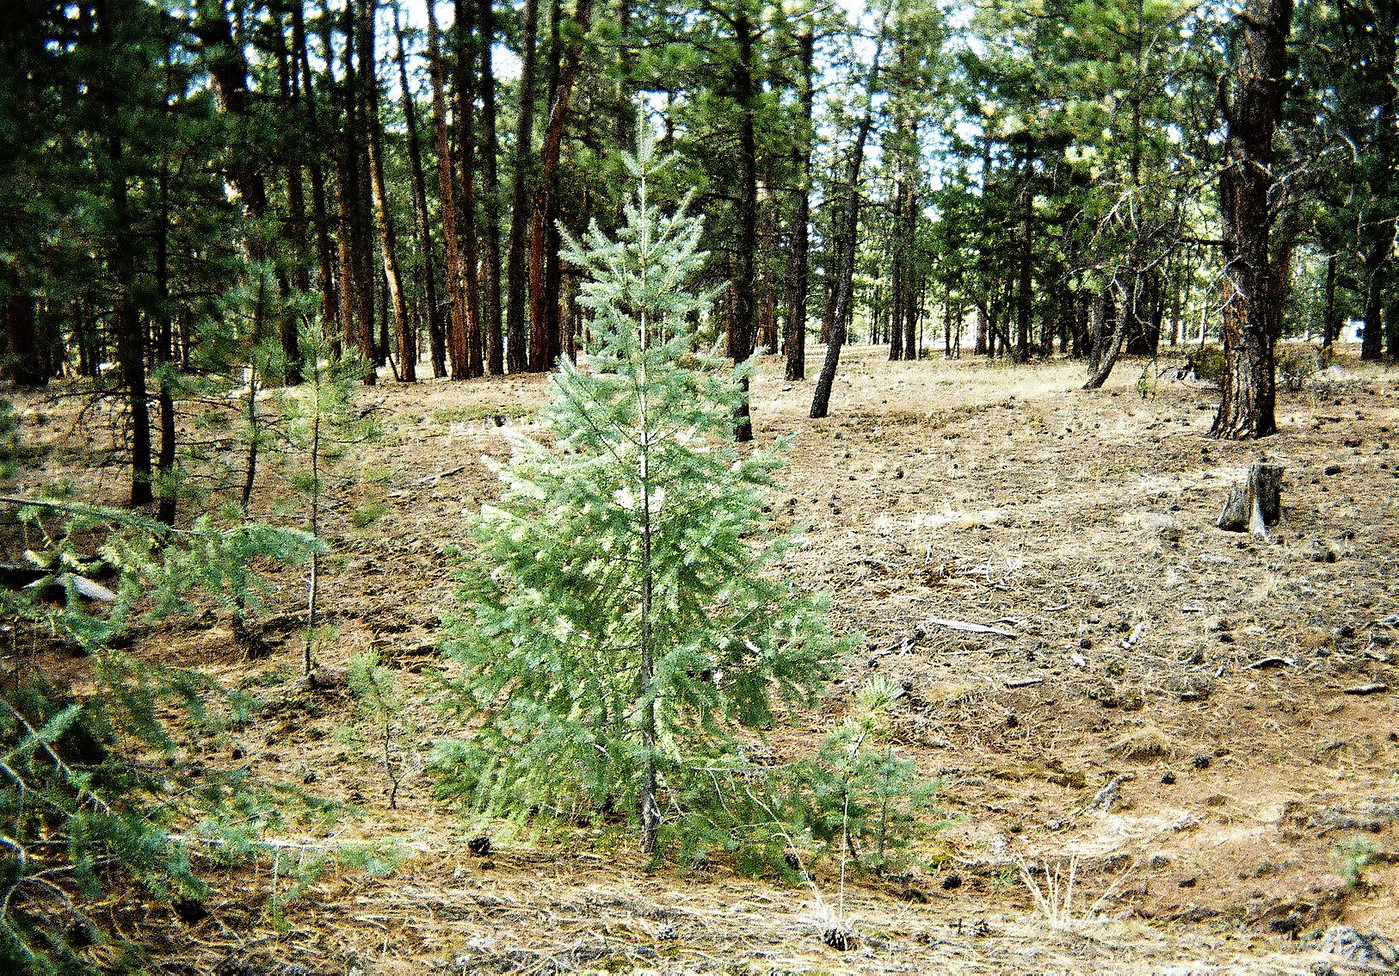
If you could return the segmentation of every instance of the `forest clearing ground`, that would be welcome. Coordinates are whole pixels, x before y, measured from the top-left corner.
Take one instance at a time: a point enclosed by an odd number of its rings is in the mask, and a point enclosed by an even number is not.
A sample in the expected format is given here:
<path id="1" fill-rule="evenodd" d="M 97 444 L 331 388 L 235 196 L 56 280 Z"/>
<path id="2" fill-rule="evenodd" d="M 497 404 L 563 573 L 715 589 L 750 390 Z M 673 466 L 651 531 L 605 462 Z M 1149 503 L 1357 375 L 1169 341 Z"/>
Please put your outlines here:
<path id="1" fill-rule="evenodd" d="M 1060 361 L 1016 367 L 976 360 L 888 363 L 881 349 L 848 349 L 826 421 L 807 420 L 812 382 L 784 383 L 777 360 L 766 361 L 753 390 L 758 443 L 795 438 L 771 506 L 778 526 L 806 524 L 808 545 L 786 561 L 804 585 L 833 592 L 836 629 L 866 633 L 822 710 L 772 734 L 775 750 L 810 749 L 871 671 L 902 683 L 895 742 L 943 784 L 942 807 L 955 823 L 918 851 L 928 863 L 899 877 L 848 879 L 842 909 L 863 938 L 847 953 L 822 945 L 823 911 L 842 899 L 835 865 L 821 864 L 809 889 L 735 877 L 725 868 L 645 873 L 636 852 L 581 834 L 559 849 L 498 843 L 487 864 L 467 852 L 465 829 L 414 774 L 391 811 L 373 758 L 336 739 L 353 714 L 343 695 L 302 691 L 296 676 L 301 573 L 281 572 L 262 633 L 276 651 L 254 662 L 233 655 L 227 621 L 212 614 L 147 635 L 135 647 L 255 688 L 275 704 L 265 720 L 209 742 L 205 762 L 228 762 L 232 745 L 255 772 L 313 786 L 360 808 L 335 831 L 341 839 L 399 837 L 410 860 L 385 878 L 331 873 L 289 906 L 280 929 L 255 899 L 273 879 L 241 874 L 210 903 L 211 917 L 191 927 L 131 904 L 113 905 L 125 923 L 158 931 L 167 956 L 202 972 L 272 974 L 283 961 L 326 973 L 614 972 L 1307 973 L 1319 962 L 1345 969 L 1308 937 L 1336 922 L 1399 939 L 1399 858 L 1365 867 L 1360 886 L 1343 882 L 1337 852 L 1360 837 L 1381 851 L 1399 854 L 1399 651 L 1384 620 L 1399 610 L 1393 574 L 1399 489 L 1399 401 L 1392 371 L 1354 363 L 1280 396 L 1280 435 L 1252 444 L 1208 440 L 1217 391 L 1153 374 L 1152 363 L 1122 362 L 1106 390 L 1081 392 L 1082 365 Z M 338 630 L 327 664 L 372 646 L 415 688 L 434 661 L 439 612 L 452 609 L 451 551 L 468 543 L 464 518 L 497 490 L 481 456 L 506 457 L 505 430 L 528 425 L 548 391 L 541 377 L 366 389 L 385 421 L 386 437 L 353 463 L 370 475 L 331 514 L 335 549 L 322 581 L 325 614 Z M 21 495 L 65 478 L 94 500 L 120 495 L 121 471 L 99 466 L 105 431 L 67 422 L 65 400 L 25 399 L 28 451 L 46 462 L 14 487 Z M 1282 521 L 1267 542 L 1213 528 L 1227 490 L 1262 456 L 1285 466 Z M 1078 890 L 1054 928 L 1019 877 L 1019 863 L 1075 870 Z M 457 731 L 426 702 L 412 710 L 415 763 L 432 740 Z M 936 619 L 990 624 L 1015 636 L 949 630 Z M 1376 682 L 1389 692 L 1346 694 Z"/>

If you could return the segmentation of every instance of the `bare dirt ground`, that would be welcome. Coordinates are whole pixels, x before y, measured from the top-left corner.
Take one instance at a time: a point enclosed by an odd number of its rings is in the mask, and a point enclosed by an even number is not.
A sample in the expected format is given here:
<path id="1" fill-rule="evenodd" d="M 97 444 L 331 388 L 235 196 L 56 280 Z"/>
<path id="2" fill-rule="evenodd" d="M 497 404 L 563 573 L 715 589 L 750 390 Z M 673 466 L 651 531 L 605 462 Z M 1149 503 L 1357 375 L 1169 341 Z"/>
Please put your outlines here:
<path id="1" fill-rule="evenodd" d="M 229 874 L 202 921 L 186 925 L 163 909 L 116 899 L 111 909 L 125 927 L 155 942 L 168 973 L 614 973 L 1334 973 L 1399 971 L 1384 937 L 1399 940 L 1399 647 L 1394 555 L 1399 549 L 1399 375 L 1353 361 L 1280 395 L 1281 434 L 1253 444 L 1209 440 L 1217 391 L 1167 375 L 1138 387 L 1145 363 L 1123 362 L 1105 391 L 1080 392 L 1081 365 L 1059 362 L 1013 367 L 976 360 L 886 363 L 880 350 L 848 350 L 827 421 L 806 419 L 813 382 L 787 383 L 769 360 L 752 396 L 759 445 L 796 437 L 772 507 L 779 525 L 807 523 L 809 545 L 789 562 L 802 584 L 832 591 L 837 629 L 866 634 L 822 708 L 782 734 L 816 743 L 872 671 L 902 683 L 894 741 L 942 784 L 942 815 L 952 819 L 906 876 L 841 878 L 827 865 L 804 888 L 739 877 L 720 864 L 699 872 L 645 871 L 634 851 L 583 833 L 560 846 L 500 845 L 485 858 L 471 854 L 466 830 L 414 767 L 393 811 L 372 748 L 346 745 L 335 734 L 355 720 L 346 693 L 305 690 L 298 676 L 299 633 L 285 624 L 305 592 L 301 573 L 281 572 L 262 632 L 274 653 L 250 662 L 233 653 L 227 621 L 212 617 L 143 634 L 136 652 L 204 666 L 228 682 L 255 687 L 273 706 L 262 720 L 208 744 L 207 762 L 244 762 L 257 774 L 299 782 L 356 805 L 332 832 L 337 839 L 395 839 L 409 860 L 384 878 L 331 870 L 274 920 L 264 898 L 285 888 L 286 868 Z M 369 389 L 386 423 L 386 437 L 352 462 L 367 477 L 336 504 L 323 598 L 338 637 L 319 656 L 332 666 L 371 646 L 415 689 L 434 660 L 438 614 L 453 607 L 450 551 L 468 542 L 463 518 L 497 490 L 482 456 L 506 456 L 505 427 L 524 427 L 547 394 L 541 377 Z M 120 497 L 121 470 L 93 467 L 100 425 L 89 450 L 52 395 L 20 404 L 50 423 L 27 431 L 46 466 L 21 478 L 16 494 L 68 477 L 93 497 Z M 1213 527 L 1228 489 L 1260 458 L 1284 465 L 1283 520 L 1267 541 Z M 452 727 L 427 702 L 410 710 L 415 758 Z M 1038 904 L 1031 889 L 1073 872 L 1073 895 Z M 854 945 L 839 951 L 821 940 L 834 919 L 854 925 Z M 985 624 L 1002 633 L 960 632 L 939 621 Z M 1369 850 L 1356 882 L 1343 876 Z"/>

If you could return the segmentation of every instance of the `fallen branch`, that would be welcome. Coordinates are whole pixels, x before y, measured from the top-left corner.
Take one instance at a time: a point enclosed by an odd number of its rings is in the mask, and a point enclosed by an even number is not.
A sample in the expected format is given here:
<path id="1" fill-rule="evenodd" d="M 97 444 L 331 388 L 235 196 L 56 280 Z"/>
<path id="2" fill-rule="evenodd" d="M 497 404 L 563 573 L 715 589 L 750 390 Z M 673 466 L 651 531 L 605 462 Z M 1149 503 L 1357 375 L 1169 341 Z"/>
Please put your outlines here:
<path id="1" fill-rule="evenodd" d="M 1010 638 L 1018 638 L 1019 634 L 1005 629 L 976 623 L 949 619 L 935 618 L 929 618 L 924 624 L 937 626 L 956 631 L 962 632 L 988 634 Z"/>

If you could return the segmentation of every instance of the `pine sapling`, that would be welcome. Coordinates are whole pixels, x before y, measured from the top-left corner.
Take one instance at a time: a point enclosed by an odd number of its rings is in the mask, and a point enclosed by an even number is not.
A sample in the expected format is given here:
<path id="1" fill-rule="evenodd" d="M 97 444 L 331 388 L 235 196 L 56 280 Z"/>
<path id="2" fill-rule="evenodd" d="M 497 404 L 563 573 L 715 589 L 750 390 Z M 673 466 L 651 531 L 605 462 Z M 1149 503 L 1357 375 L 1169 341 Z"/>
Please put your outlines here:
<path id="1" fill-rule="evenodd" d="M 304 356 L 302 385 L 277 393 L 282 414 L 285 449 L 290 456 L 303 458 L 309 470 L 292 476 L 291 485 L 305 505 L 309 534 L 319 542 L 323 540 L 322 519 L 328 476 L 335 463 L 342 458 L 347 447 L 374 438 L 379 431 L 371 416 L 356 406 L 357 382 L 364 374 L 364 368 L 356 350 L 334 355 L 321 331 L 308 325 L 300 331 L 299 347 Z M 307 585 L 307 623 L 304 632 L 302 661 L 303 673 L 309 677 L 314 667 L 314 649 L 317 639 L 320 571 L 320 547 L 312 549 Z"/>
<path id="2" fill-rule="evenodd" d="M 736 737 L 774 724 L 778 702 L 811 703 L 849 642 L 831 637 L 824 601 L 779 578 L 777 563 L 794 540 L 771 532 L 764 509 L 778 458 L 762 451 L 740 455 L 733 443 L 733 421 L 753 362 L 731 366 L 712 349 L 696 348 L 695 331 L 706 323 L 713 294 L 690 286 L 707 259 L 699 249 L 701 223 L 682 207 L 664 211 L 649 194 L 663 165 L 645 136 L 636 155 L 624 161 L 638 186 L 614 241 L 594 226 L 569 254 L 585 275 L 579 302 L 591 313 L 581 365 L 563 361 L 552 378 L 553 403 L 540 417 L 554 437 L 551 446 L 515 435 L 513 460 L 496 466 L 503 493 L 474 520 L 478 555 L 464 572 L 466 615 L 454 621 L 445 650 L 456 664 L 444 677 L 456 708 L 480 722 L 470 734 L 440 746 L 436 763 L 441 791 L 460 797 L 479 819 L 538 823 L 624 818 L 635 826 L 642 851 L 664 856 L 664 834 L 700 821 L 687 810 L 725 792 L 706 787 L 738 747 Z"/>

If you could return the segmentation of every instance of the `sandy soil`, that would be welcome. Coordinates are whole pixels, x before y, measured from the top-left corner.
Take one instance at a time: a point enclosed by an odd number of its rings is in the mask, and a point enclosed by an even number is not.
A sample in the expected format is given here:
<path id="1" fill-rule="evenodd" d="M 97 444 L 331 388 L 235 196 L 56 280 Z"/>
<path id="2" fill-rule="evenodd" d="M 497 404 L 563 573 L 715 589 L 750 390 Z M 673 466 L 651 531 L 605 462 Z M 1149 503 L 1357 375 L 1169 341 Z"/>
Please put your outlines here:
<path id="1" fill-rule="evenodd" d="M 340 839 L 395 839 L 410 859 L 387 878 L 331 871 L 274 920 L 264 898 L 285 886 L 284 870 L 229 875 L 204 919 L 186 925 L 164 909 L 117 900 L 112 912 L 159 946 L 166 972 L 293 973 L 1298 973 L 1399 971 L 1389 938 L 1399 939 L 1399 654 L 1395 645 L 1399 391 L 1393 372 L 1353 361 L 1280 396 L 1282 434 L 1254 444 L 1209 440 L 1216 391 L 1124 362 L 1105 391 L 1080 392 L 1081 366 L 1062 362 L 1016 367 L 979 361 L 887 363 L 878 349 L 848 351 L 827 421 L 806 419 L 813 382 L 786 383 L 771 360 L 753 389 L 758 443 L 796 436 L 773 508 L 780 525 L 807 523 L 809 545 L 788 562 L 803 584 L 833 592 L 837 628 L 866 634 L 820 713 L 801 717 L 792 741 L 816 742 L 872 671 L 902 684 L 894 740 L 942 783 L 942 815 L 953 819 L 908 874 L 885 879 L 821 870 L 805 888 L 735 876 L 722 865 L 686 874 L 642 871 L 633 850 L 581 834 L 560 848 L 502 844 L 484 858 L 467 850 L 469 835 L 417 770 L 432 738 L 451 730 L 427 704 L 411 709 L 410 771 L 393 811 L 372 749 L 338 739 L 354 712 L 342 691 L 306 691 L 298 678 L 300 575 L 275 574 L 273 603 L 258 626 L 272 653 L 253 662 L 234 654 L 226 621 L 215 615 L 139 637 L 138 652 L 205 666 L 229 682 L 256 687 L 273 705 L 265 719 L 208 744 L 207 762 L 239 762 L 357 804 L 333 832 Z M 482 457 L 508 454 L 503 430 L 528 424 L 547 392 L 539 377 L 366 390 L 386 421 L 385 439 L 350 462 L 364 479 L 337 497 L 330 525 L 336 543 L 322 590 L 337 637 L 320 655 L 331 666 L 371 646 L 415 689 L 433 658 L 439 611 L 452 607 L 451 549 L 465 543 L 463 516 L 496 491 Z M 22 477 L 16 494 L 68 478 L 88 497 L 120 496 L 121 470 L 99 465 L 111 438 L 92 414 L 74 428 L 71 399 L 27 399 L 28 436 L 45 467 Z M 1265 541 L 1213 527 L 1227 491 L 1261 458 L 1285 465 L 1284 520 Z M 1352 885 L 1341 874 L 1359 840 L 1375 853 Z M 821 938 L 833 925 L 854 927 L 851 947 L 838 951 Z M 1002 633 L 957 631 L 947 621 L 985 624 Z"/>

